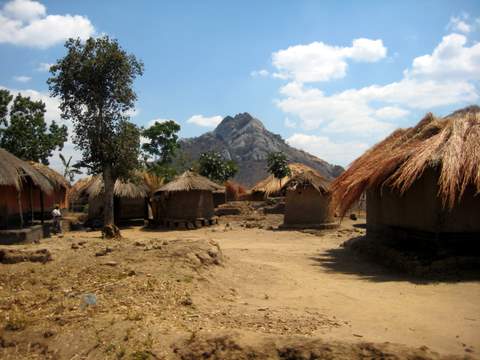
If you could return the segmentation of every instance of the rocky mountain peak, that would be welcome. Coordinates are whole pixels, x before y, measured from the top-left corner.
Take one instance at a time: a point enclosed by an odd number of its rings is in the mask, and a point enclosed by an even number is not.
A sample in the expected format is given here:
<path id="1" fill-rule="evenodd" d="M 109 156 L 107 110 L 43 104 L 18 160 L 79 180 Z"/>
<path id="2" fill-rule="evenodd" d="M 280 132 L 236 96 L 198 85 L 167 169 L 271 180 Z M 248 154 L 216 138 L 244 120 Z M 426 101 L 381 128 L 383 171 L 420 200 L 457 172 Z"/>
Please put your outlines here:
<path id="1" fill-rule="evenodd" d="M 266 167 L 266 161 L 269 153 L 280 151 L 286 154 L 289 162 L 299 162 L 316 169 L 327 178 L 331 179 L 337 176 L 343 171 L 341 167 L 329 164 L 325 161 L 305 152 L 289 146 L 280 136 L 269 131 L 265 128 L 261 121 L 245 112 L 232 116 L 226 116 L 215 129 L 196 138 L 182 139 L 181 148 L 188 159 L 195 160 L 203 153 L 209 151 L 216 151 L 220 153 L 227 159 L 235 160 L 240 168 L 235 180 L 246 186 L 251 186 L 263 178 L 267 176 Z"/>
<path id="2" fill-rule="evenodd" d="M 225 117 L 213 132 L 217 136 L 224 139 L 228 139 L 234 137 L 240 133 L 249 132 L 256 132 L 258 131 L 263 132 L 265 129 L 261 121 L 251 116 L 248 112 L 238 114 L 233 117 L 229 116 Z"/>

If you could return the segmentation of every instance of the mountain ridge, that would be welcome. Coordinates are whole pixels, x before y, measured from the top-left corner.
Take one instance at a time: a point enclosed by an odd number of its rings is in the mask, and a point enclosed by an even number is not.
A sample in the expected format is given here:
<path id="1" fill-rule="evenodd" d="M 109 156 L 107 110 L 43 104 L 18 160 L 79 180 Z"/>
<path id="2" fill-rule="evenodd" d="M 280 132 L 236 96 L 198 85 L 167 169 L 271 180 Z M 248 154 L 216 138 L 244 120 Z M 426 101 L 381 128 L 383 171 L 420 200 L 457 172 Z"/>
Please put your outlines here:
<path id="1" fill-rule="evenodd" d="M 328 179 L 332 179 L 338 176 L 344 169 L 340 166 L 331 164 L 311 154 L 288 145 L 282 137 L 267 130 L 260 120 L 245 112 L 233 116 L 226 116 L 214 130 L 192 138 L 180 139 L 180 146 L 184 154 L 192 160 L 197 159 L 201 153 L 209 151 L 216 151 L 222 154 L 226 159 L 233 160 L 239 165 L 239 171 L 234 180 L 249 187 L 267 176 L 266 163 L 268 153 L 275 151 L 281 151 L 285 153 L 289 161 L 302 163 L 315 169 Z"/>

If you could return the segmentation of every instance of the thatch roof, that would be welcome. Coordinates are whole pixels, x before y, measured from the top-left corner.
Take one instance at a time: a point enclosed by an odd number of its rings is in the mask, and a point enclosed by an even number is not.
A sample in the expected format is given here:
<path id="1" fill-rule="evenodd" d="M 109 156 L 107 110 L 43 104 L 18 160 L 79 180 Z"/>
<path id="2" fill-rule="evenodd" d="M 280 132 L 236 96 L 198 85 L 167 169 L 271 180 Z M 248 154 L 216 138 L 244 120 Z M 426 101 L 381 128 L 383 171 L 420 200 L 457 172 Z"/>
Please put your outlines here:
<path id="1" fill-rule="evenodd" d="M 93 177 L 91 176 L 87 176 L 76 181 L 71 187 L 69 191 L 69 200 L 74 201 L 81 197 L 85 190 L 88 186 L 91 181 L 93 181 Z"/>
<path id="2" fill-rule="evenodd" d="M 408 190 L 427 168 L 435 168 L 439 170 L 438 186 L 438 195 L 441 199 L 443 207 L 451 209 L 456 202 L 460 200 L 468 185 L 475 186 L 477 194 L 480 193 L 480 109 L 478 105 L 460 110 L 444 118 L 438 118 L 429 113 L 414 127 L 396 130 L 384 140 L 374 146 L 351 164 L 347 171 L 337 178 L 332 185 L 333 198 L 334 204 L 342 215 L 358 200 L 363 192 L 368 189 L 387 186 L 398 191 L 402 194 Z"/>
<path id="3" fill-rule="evenodd" d="M 279 193 L 284 190 L 286 185 L 289 180 L 293 178 L 302 173 L 312 172 L 316 174 L 316 171 L 310 167 L 306 165 L 299 163 L 293 163 L 288 165 L 292 174 L 281 179 L 278 179 L 271 175 L 260 181 L 252 187 L 251 192 L 258 192 L 265 193 L 267 196 L 273 194 Z"/>
<path id="4" fill-rule="evenodd" d="M 27 162 L 18 158 L 4 149 L 0 147 L 0 185 L 14 186 L 19 191 L 21 190 L 24 179 L 28 178 L 45 193 L 50 194 L 53 190 L 52 186 L 47 178 L 44 176 L 36 169 Z"/>
<path id="5" fill-rule="evenodd" d="M 29 161 L 29 164 L 39 171 L 42 175 L 48 179 L 54 189 L 62 189 L 60 188 L 69 189 L 71 184 L 59 173 L 47 166 L 43 164 L 31 161 Z"/>
<path id="6" fill-rule="evenodd" d="M 213 182 L 207 178 L 190 171 L 186 171 L 172 181 L 161 187 L 155 191 L 155 193 L 164 192 L 164 193 L 182 191 L 192 191 L 196 190 L 211 191 L 217 191 L 223 189 L 223 187 Z"/>
<path id="7" fill-rule="evenodd" d="M 298 174 L 292 177 L 284 186 L 289 189 L 294 189 L 312 187 L 317 191 L 325 195 L 330 193 L 330 182 L 322 176 L 317 172 L 308 170 Z"/>
<path id="8" fill-rule="evenodd" d="M 150 190 L 148 186 L 143 179 L 139 177 L 130 181 L 125 181 L 117 179 L 114 185 L 114 195 L 119 197 L 132 198 L 132 199 L 139 198 L 143 198 L 148 196 Z M 98 175 L 93 177 L 84 190 L 88 194 L 89 198 L 95 198 L 99 196 L 103 193 L 104 188 L 104 184 L 102 176 Z"/>

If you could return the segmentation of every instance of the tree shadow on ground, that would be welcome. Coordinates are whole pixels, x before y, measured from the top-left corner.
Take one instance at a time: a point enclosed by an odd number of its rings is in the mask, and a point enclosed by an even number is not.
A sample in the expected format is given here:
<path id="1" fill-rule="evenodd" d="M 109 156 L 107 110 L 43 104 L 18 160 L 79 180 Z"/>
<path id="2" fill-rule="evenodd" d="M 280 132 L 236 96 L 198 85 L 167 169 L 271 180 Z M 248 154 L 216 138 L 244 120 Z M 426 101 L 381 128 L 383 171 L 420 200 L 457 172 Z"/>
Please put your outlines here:
<path id="1" fill-rule="evenodd" d="M 476 281 L 480 280 L 480 269 L 451 271 L 444 273 L 440 273 L 420 275 L 412 275 L 402 271 L 383 265 L 378 259 L 374 259 L 365 254 L 361 254 L 348 247 L 341 246 L 341 247 L 329 249 L 310 257 L 313 262 L 313 266 L 321 267 L 330 273 L 339 273 L 358 276 L 360 279 L 376 282 L 393 282 L 391 281 L 410 282 L 416 284 L 426 284 L 446 282 L 451 283 L 459 282 Z M 365 237 L 356 237 L 349 240 L 360 240 L 365 239 Z"/>

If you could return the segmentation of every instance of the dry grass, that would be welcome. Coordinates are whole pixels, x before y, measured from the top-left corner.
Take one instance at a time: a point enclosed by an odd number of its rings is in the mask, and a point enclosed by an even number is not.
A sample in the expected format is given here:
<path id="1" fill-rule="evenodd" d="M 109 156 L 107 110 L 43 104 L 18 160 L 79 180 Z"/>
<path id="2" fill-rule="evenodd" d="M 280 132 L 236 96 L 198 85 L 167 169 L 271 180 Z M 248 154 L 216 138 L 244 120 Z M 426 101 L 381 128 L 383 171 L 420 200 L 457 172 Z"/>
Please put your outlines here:
<path id="1" fill-rule="evenodd" d="M 19 191 L 23 188 L 22 187 L 27 177 L 44 192 L 50 194 L 53 190 L 51 183 L 45 176 L 27 162 L 18 158 L 4 149 L 0 148 L 0 185 L 13 186 Z"/>
<path id="2" fill-rule="evenodd" d="M 190 171 L 187 171 L 182 174 L 156 191 L 156 193 L 164 193 L 180 191 L 190 191 L 194 190 L 207 191 L 214 191 L 223 190 L 225 188 L 213 182 L 207 178 Z"/>
<path id="3" fill-rule="evenodd" d="M 278 179 L 271 175 L 257 183 L 250 191 L 251 193 L 258 192 L 263 193 L 268 196 L 281 193 L 285 188 L 287 182 L 298 175 L 303 173 L 307 173 L 314 174 L 320 176 L 315 170 L 306 165 L 299 163 L 293 163 L 288 165 L 292 174 L 281 179 Z"/>
<path id="4" fill-rule="evenodd" d="M 56 171 L 45 165 L 40 163 L 32 162 L 34 161 L 29 161 L 29 164 L 32 166 L 44 176 L 48 179 L 51 184 L 55 189 L 59 189 L 63 188 L 67 190 L 70 188 L 70 184 L 65 177 Z"/>
<path id="5" fill-rule="evenodd" d="M 401 194 L 405 193 L 422 175 L 427 168 L 437 168 L 440 174 L 438 181 L 438 195 L 441 199 L 444 208 L 450 209 L 460 200 L 468 185 L 476 186 L 476 192 L 480 193 L 480 108 L 474 106 L 456 112 L 444 118 L 437 118 L 430 113 L 425 116 L 415 127 L 397 130 L 384 140 L 373 147 L 351 164 L 348 170 L 336 179 L 332 185 L 334 205 L 342 215 L 358 200 L 364 191 L 374 188 L 382 188 L 386 186 L 396 190 Z"/>
<path id="6" fill-rule="evenodd" d="M 330 181 L 329 181 L 315 171 L 305 171 L 292 177 L 285 185 L 286 188 L 294 189 L 301 188 L 313 187 L 317 191 L 325 195 L 330 193 Z"/>

